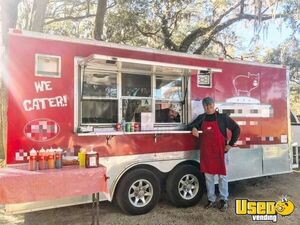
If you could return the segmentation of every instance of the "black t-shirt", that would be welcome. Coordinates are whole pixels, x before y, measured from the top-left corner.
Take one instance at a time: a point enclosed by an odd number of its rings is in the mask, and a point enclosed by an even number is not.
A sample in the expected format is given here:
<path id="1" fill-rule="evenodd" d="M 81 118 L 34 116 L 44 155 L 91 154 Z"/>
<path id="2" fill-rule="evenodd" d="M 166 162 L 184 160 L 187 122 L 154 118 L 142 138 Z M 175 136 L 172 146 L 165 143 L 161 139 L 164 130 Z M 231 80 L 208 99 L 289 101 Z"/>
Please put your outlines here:
<path id="1" fill-rule="evenodd" d="M 217 120 L 215 112 L 214 114 L 207 114 L 205 115 L 205 119 L 203 120 L 208 121 L 212 122 L 210 121 L 216 121 Z"/>

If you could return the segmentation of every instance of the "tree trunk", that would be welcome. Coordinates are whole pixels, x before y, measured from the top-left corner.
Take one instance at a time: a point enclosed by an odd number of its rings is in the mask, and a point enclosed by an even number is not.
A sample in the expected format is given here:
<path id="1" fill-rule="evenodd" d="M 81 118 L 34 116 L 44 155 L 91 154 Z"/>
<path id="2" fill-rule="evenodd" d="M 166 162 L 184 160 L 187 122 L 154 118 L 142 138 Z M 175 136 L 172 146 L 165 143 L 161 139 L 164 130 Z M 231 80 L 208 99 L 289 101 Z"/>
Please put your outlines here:
<path id="1" fill-rule="evenodd" d="M 6 60 L 5 47 L 7 43 L 7 39 L 8 33 L 9 28 L 15 28 L 17 20 L 18 14 L 18 5 L 20 0 L 1 0 L 1 8 L 2 34 L 0 37 L 0 67 L 1 68 L 0 73 L 0 167 L 4 165 L 3 160 L 5 159 L 6 145 L 6 141 L 7 133 L 6 135 L 7 119 L 7 92 L 5 82 L 5 77 L 9 76 L 5 72 Z"/>
<path id="2" fill-rule="evenodd" d="M 3 77 L 7 75 L 5 73 L 2 69 L 2 71 L 0 71 L 0 169 L 5 158 L 6 148 L 7 139 L 6 141 L 7 133 L 6 135 L 7 120 L 7 92 L 4 81 Z M 4 63 L 6 61 L 4 51 L 4 46 L 0 47 L 0 55 L 1 61 L 0 63 Z M 0 67 L 1 68 L 3 65 L 0 66 Z"/>
<path id="3" fill-rule="evenodd" d="M 1 0 L 1 8 L 2 32 L 2 42 L 5 46 L 7 42 L 7 36 L 9 28 L 15 28 L 18 16 L 18 5 L 20 1 L 21 0 Z"/>
<path id="4" fill-rule="evenodd" d="M 96 15 L 95 21 L 94 38 L 97 40 L 103 40 L 103 34 L 104 20 L 107 8 L 107 0 L 98 0 L 97 12 Z"/>
<path id="5" fill-rule="evenodd" d="M 34 11 L 34 15 L 33 19 L 32 28 L 33 31 L 42 32 L 43 30 L 44 23 L 46 10 L 47 8 L 48 0 L 35 0 L 34 3 L 33 9 Z"/>

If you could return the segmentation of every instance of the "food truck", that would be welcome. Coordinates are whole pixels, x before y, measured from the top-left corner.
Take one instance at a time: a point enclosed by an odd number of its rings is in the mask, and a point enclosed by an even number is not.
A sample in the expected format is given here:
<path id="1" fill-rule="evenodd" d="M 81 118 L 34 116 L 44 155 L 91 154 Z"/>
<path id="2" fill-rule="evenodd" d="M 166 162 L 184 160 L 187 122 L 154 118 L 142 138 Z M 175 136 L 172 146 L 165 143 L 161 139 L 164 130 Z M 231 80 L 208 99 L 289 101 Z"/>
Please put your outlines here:
<path id="1" fill-rule="evenodd" d="M 230 181 L 291 172 L 289 141 L 290 137 L 288 98 L 288 81 L 287 70 L 284 66 L 261 64 L 239 60 L 228 60 L 147 48 L 134 47 L 92 40 L 85 40 L 24 31 L 11 30 L 9 34 L 7 52 L 8 123 L 7 134 L 7 166 L 26 163 L 31 149 L 62 148 L 66 159 L 76 159 L 79 149 L 94 150 L 99 154 L 99 163 L 107 168 L 110 197 L 128 214 L 143 214 L 151 210 L 160 199 L 161 193 L 165 193 L 172 204 L 178 207 L 185 207 L 195 205 L 203 195 L 204 178 L 199 171 L 199 139 L 195 138 L 186 127 L 196 116 L 203 112 L 202 99 L 207 96 L 213 97 L 220 112 L 229 114 L 241 127 L 241 135 L 236 145 L 229 153 L 229 163 L 227 171 Z M 7 212 L 22 212 L 91 202 L 90 196 L 81 196 L 50 201 L 34 202 L 23 204 L 9 204 L 4 206 Z"/>

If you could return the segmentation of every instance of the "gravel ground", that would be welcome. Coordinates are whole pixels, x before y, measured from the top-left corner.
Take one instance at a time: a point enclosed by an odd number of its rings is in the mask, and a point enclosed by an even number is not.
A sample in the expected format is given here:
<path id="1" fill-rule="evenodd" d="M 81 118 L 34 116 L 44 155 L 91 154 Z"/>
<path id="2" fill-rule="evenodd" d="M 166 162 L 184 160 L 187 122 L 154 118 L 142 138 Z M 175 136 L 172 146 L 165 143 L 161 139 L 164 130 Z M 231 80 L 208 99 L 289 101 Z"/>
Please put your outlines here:
<path id="1" fill-rule="evenodd" d="M 221 212 L 217 209 L 204 209 L 205 199 L 204 197 L 199 204 L 193 207 L 183 209 L 173 207 L 166 200 L 162 200 L 152 211 L 145 215 L 135 216 L 126 215 L 119 210 L 119 208 L 108 202 L 101 203 L 100 208 L 100 225 L 119 225 L 123 224 L 130 225 L 184 225 L 221 225 L 244 224 L 242 225 L 263 224 L 275 224 L 271 222 L 253 222 L 250 216 L 237 216 L 234 212 L 234 199 L 239 198 L 246 198 L 250 200 L 271 200 L 278 201 L 284 195 L 288 195 L 294 203 L 296 208 L 292 216 L 284 217 L 279 216 L 276 224 L 293 225 L 300 225 L 300 171 L 289 174 L 278 175 L 270 177 L 265 177 L 230 183 L 230 190 L 231 194 L 229 204 L 229 210 L 225 213 Z M 89 225 L 92 221 L 92 212 L 90 204 L 47 210 L 17 215 L 6 215 L 0 214 L 0 225 L 19 225 L 23 224 L 28 225 Z"/>

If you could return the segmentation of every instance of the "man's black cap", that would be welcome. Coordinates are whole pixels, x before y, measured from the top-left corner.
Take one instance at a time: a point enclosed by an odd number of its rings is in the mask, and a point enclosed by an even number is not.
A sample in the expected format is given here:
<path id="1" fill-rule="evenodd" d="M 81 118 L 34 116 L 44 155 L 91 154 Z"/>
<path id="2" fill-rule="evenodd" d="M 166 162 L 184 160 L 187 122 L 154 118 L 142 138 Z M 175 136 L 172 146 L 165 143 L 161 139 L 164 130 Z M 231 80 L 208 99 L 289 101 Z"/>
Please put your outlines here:
<path id="1" fill-rule="evenodd" d="M 203 99 L 202 102 L 203 105 L 208 105 L 214 103 L 214 102 L 213 98 L 209 97 L 207 97 Z"/>

